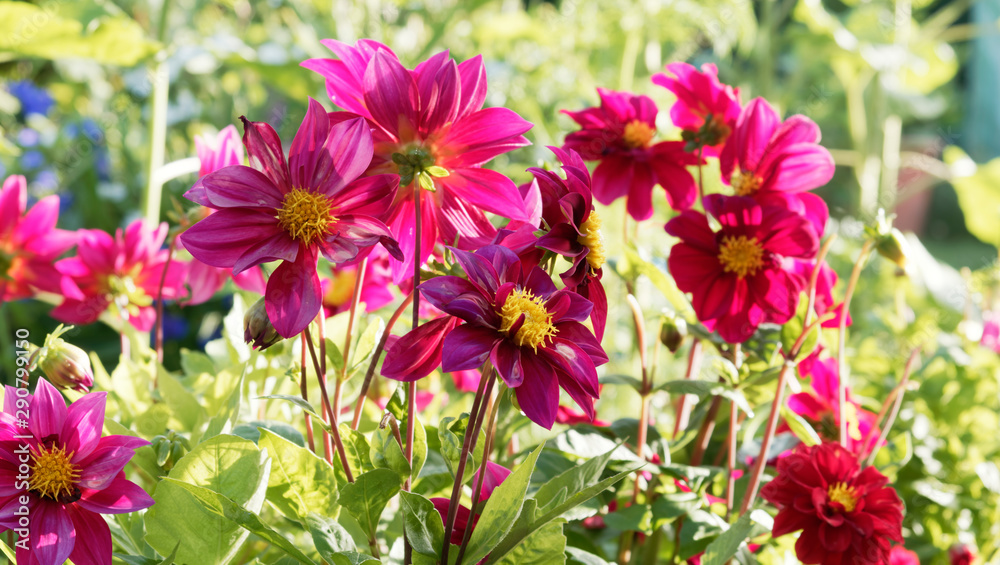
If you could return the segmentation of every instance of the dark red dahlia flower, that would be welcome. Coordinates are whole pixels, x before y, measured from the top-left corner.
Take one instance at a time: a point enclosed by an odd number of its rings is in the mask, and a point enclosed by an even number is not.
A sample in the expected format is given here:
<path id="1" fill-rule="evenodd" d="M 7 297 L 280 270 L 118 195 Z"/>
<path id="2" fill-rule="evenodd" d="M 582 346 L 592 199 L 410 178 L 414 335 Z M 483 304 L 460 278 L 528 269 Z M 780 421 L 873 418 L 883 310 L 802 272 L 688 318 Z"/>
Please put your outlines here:
<path id="1" fill-rule="evenodd" d="M 903 513 L 903 504 L 893 488 L 888 486 L 888 479 L 872 466 L 861 470 L 856 454 L 832 442 L 809 447 L 801 446 L 792 454 L 778 461 L 778 476 L 762 489 L 761 495 L 779 509 L 771 535 L 775 537 L 802 530 L 795 546 L 798 559 L 807 564 L 838 565 L 875 565 L 889 562 L 890 541 L 903 542 L 901 528 Z"/>
<path id="2" fill-rule="evenodd" d="M 760 205 L 748 197 L 730 197 L 714 194 L 704 197 L 705 208 L 721 223 L 721 231 L 713 232 L 706 216 L 694 211 L 686 211 L 666 224 L 666 232 L 682 240 L 672 248 L 668 261 L 669 270 L 682 291 L 692 293 L 695 313 L 707 328 L 716 330 L 729 343 L 745 342 L 763 322 L 784 323 L 794 315 L 800 294 L 806 283 L 805 279 L 796 273 L 789 258 L 809 259 L 817 253 L 818 237 L 808 220 L 784 208 Z"/>

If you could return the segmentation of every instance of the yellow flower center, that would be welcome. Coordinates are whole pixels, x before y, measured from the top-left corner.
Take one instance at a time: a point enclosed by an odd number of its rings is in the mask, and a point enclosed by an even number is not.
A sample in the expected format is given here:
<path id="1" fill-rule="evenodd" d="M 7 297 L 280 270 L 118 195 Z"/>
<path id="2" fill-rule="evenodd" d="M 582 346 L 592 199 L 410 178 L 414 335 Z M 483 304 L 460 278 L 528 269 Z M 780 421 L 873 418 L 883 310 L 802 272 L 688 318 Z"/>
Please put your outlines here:
<path id="1" fill-rule="evenodd" d="M 558 332 L 552 322 L 553 315 L 545 308 L 545 302 L 543 298 L 534 296 L 530 290 L 517 289 L 511 292 L 506 299 L 500 311 L 501 319 L 501 332 L 508 335 L 513 326 L 523 314 L 525 320 L 513 337 L 514 342 L 519 346 L 531 346 L 536 353 L 537 347 L 543 344 L 546 338 L 550 338 Z"/>
<path id="2" fill-rule="evenodd" d="M 294 188 L 284 196 L 282 207 L 278 210 L 277 217 L 280 227 L 286 231 L 292 238 L 305 244 L 310 245 L 327 233 L 329 226 L 337 220 L 331 213 L 330 201 L 326 196 L 298 188 Z"/>
<path id="3" fill-rule="evenodd" d="M 734 173 L 731 180 L 731 185 L 736 195 L 741 196 L 750 196 L 757 192 L 761 185 L 762 179 L 751 172 L 740 171 Z"/>
<path id="4" fill-rule="evenodd" d="M 638 120 L 634 120 L 625 125 L 623 136 L 623 140 L 626 146 L 632 149 L 648 147 L 655 134 L 655 129 L 644 122 Z"/>
<path id="5" fill-rule="evenodd" d="M 844 512 L 850 512 L 854 511 L 859 497 L 856 488 L 847 486 L 845 483 L 841 482 L 833 485 L 828 488 L 828 499 L 830 503 L 835 502 L 840 504 L 843 508 Z"/>
<path id="6" fill-rule="evenodd" d="M 734 273 L 740 278 L 755 275 L 763 265 L 763 249 L 755 237 L 749 238 L 742 236 L 724 236 L 718 257 L 725 271 Z"/>
<path id="7" fill-rule="evenodd" d="M 29 483 L 29 488 L 43 497 L 47 497 L 53 500 L 73 496 L 75 488 L 75 483 L 80 477 L 80 471 L 71 461 L 74 452 L 66 453 L 63 447 L 53 447 L 49 449 L 39 445 L 38 451 L 34 454 Z"/>
<path id="8" fill-rule="evenodd" d="M 590 267 L 595 271 L 601 269 L 606 259 L 604 240 L 601 230 L 602 223 L 601 219 L 596 210 L 592 210 L 587 219 L 581 227 L 582 234 L 578 236 L 578 242 L 589 249 L 586 259 Z"/>

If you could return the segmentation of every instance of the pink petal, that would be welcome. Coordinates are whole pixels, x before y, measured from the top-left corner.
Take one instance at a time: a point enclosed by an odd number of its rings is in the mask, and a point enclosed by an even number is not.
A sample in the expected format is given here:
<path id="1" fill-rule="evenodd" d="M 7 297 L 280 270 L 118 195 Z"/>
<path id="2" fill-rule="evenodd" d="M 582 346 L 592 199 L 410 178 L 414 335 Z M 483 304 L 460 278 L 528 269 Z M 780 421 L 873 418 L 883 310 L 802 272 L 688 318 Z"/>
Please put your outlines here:
<path id="1" fill-rule="evenodd" d="M 81 489 L 81 498 L 75 503 L 85 510 L 92 512 L 104 514 L 119 514 L 128 513 L 147 508 L 153 505 L 154 501 L 141 487 L 126 479 L 124 473 L 118 473 L 114 480 L 103 490 Z"/>
<path id="2" fill-rule="evenodd" d="M 280 139 L 274 129 L 268 124 L 264 122 L 252 122 L 241 116 L 244 127 L 243 142 L 249 155 L 251 166 L 264 173 L 283 194 L 290 190 L 289 174 Z"/>
<path id="3" fill-rule="evenodd" d="M 523 355 L 522 360 L 525 374 L 523 382 L 514 390 L 521 409 L 529 419 L 546 429 L 551 429 L 558 411 L 559 393 L 559 382 L 553 369 L 546 363 L 533 355 Z"/>
<path id="4" fill-rule="evenodd" d="M 486 327 L 463 324 L 450 332 L 445 338 L 441 365 L 443 371 L 448 372 L 479 368 L 489 357 L 495 343 L 501 339 L 497 331 Z"/>
<path id="5" fill-rule="evenodd" d="M 241 165 L 235 165 L 222 168 L 202 178 L 196 186 L 200 186 L 201 192 L 190 191 L 184 195 L 195 202 L 203 198 L 203 204 L 215 208 L 260 208 L 279 209 L 282 205 L 283 194 L 266 175 L 252 168 Z"/>
<path id="6" fill-rule="evenodd" d="M 51 436 L 59 438 L 67 418 L 67 412 L 66 403 L 59 391 L 44 378 L 39 378 L 30 406 L 29 428 L 34 436 L 40 441 L 44 441 Z"/>
<path id="7" fill-rule="evenodd" d="M 242 209 L 223 209 L 199 221 L 180 236 L 182 244 L 195 258 L 211 266 L 230 268 L 237 263 L 241 256 L 258 243 L 279 233 L 284 233 L 278 225 L 276 218 L 271 214 L 259 211 Z"/>
<path id="8" fill-rule="evenodd" d="M 112 560 L 112 539 L 108 525 L 102 517 L 98 514 L 84 510 L 75 505 L 66 505 L 66 511 L 72 521 L 77 540 L 70 557 L 73 563 L 80 565 L 88 564 L 101 565 L 110 564 Z"/>
<path id="9" fill-rule="evenodd" d="M 302 332 L 317 315 L 322 305 L 322 290 L 317 272 L 317 264 L 318 258 L 314 249 L 302 247 L 295 262 L 283 261 L 269 278 L 265 295 L 265 306 L 268 317 L 280 335 L 289 339 Z"/>
<path id="10" fill-rule="evenodd" d="M 526 146 L 530 143 L 521 135 L 531 129 L 532 125 L 510 109 L 495 107 L 479 110 L 453 124 L 444 137 L 440 140 L 438 156 L 445 168 L 471 167 L 480 166 L 498 155 Z"/>
<path id="11" fill-rule="evenodd" d="M 70 405 L 67 411 L 67 416 L 61 434 L 66 450 L 74 453 L 74 461 L 78 461 L 86 457 L 96 448 L 103 429 L 107 392 L 92 392 L 84 396 Z"/>
<path id="12" fill-rule="evenodd" d="M 412 76 L 399 62 L 395 57 L 380 50 L 372 57 L 364 76 L 365 104 L 375 122 L 397 139 L 406 137 L 407 132 L 414 132 L 416 125 L 416 111 L 418 100 L 417 88 Z"/>

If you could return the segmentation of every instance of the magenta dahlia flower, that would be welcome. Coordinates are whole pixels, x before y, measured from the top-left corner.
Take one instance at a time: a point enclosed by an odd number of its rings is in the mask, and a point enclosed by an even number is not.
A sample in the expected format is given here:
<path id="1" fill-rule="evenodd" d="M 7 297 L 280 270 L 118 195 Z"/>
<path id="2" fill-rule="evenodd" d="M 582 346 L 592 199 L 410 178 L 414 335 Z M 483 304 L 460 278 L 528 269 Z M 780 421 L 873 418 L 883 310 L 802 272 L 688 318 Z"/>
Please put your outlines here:
<path id="1" fill-rule="evenodd" d="M 334 123 L 320 104 L 310 98 L 309 109 L 293 141 L 287 161 L 275 130 L 267 123 L 243 120 L 245 129 L 243 140 L 254 166 L 229 166 L 201 178 L 184 196 L 216 211 L 181 234 L 183 244 L 195 258 L 214 267 L 231 268 L 236 275 L 261 263 L 276 260 L 283 261 L 269 277 L 265 294 L 266 313 L 280 335 L 289 338 L 304 330 L 317 315 L 322 304 L 322 290 L 316 268 L 320 254 L 333 263 L 346 263 L 364 256 L 378 242 L 392 254 L 402 257 L 386 226 L 376 218 L 394 198 L 398 182 L 397 175 L 377 175 L 358 179 L 372 161 L 373 149 L 371 130 L 360 116 Z"/>
<path id="2" fill-rule="evenodd" d="M 705 156 L 718 156 L 734 128 L 741 111 L 738 89 L 719 82 L 717 66 L 710 63 L 703 64 L 700 71 L 684 61 L 666 64 L 667 73 L 660 73 L 652 76 L 652 82 L 672 92 L 677 98 L 670 111 L 671 122 L 683 131 L 682 136 L 688 143 L 688 150 L 702 149 Z"/>
<path id="3" fill-rule="evenodd" d="M 836 360 L 832 358 L 820 359 L 818 350 L 801 361 L 798 366 L 799 376 L 810 378 L 812 391 L 808 391 L 792 394 L 787 401 L 789 409 L 807 420 L 824 440 L 839 441 L 840 430 L 839 405 L 839 374 Z M 843 413 L 847 422 L 848 436 L 848 449 L 854 453 L 868 455 L 880 435 L 875 414 L 863 409 L 859 403 L 854 400 L 848 389 L 847 400 Z"/>
<path id="4" fill-rule="evenodd" d="M 721 231 L 713 232 L 705 215 L 694 211 L 687 211 L 669 221 L 665 227 L 667 232 L 682 240 L 673 246 L 668 259 L 669 270 L 682 291 L 692 293 L 694 309 L 700 321 L 730 343 L 739 343 L 748 339 L 762 322 L 784 323 L 794 315 L 801 291 L 808 282 L 796 273 L 790 259 L 810 259 L 817 253 L 818 238 L 811 225 L 805 218 L 783 208 L 761 205 L 750 198 L 711 194 L 702 200 L 706 210 L 720 222 Z"/>
<path id="5" fill-rule="evenodd" d="M 835 166 L 830 152 L 819 144 L 821 136 L 820 129 L 813 121 L 803 115 L 794 115 L 782 122 L 773 107 L 764 98 L 756 98 L 743 108 L 735 127 L 720 156 L 720 165 L 723 181 L 731 186 L 736 195 L 753 197 L 762 203 L 789 208 L 806 217 L 815 225 L 818 233 L 822 234 L 829 211 L 820 197 L 807 192 L 827 183 L 833 177 Z"/>
<path id="6" fill-rule="evenodd" d="M 8 301 L 32 297 L 36 289 L 59 294 L 61 274 L 52 266 L 56 258 L 74 245 L 76 241 L 76 233 L 54 228 L 58 220 L 59 204 L 58 196 L 52 195 L 39 200 L 27 213 L 27 186 L 25 176 L 13 175 L 6 178 L 0 191 L 0 304 Z"/>
<path id="7" fill-rule="evenodd" d="M 234 276 L 231 269 L 222 269 L 211 266 L 195 259 L 190 262 L 187 282 L 191 290 L 191 296 L 183 302 L 187 305 L 196 305 L 208 301 L 231 278 L 238 287 L 259 294 L 263 294 L 267 285 L 260 267 L 255 267 Z M 239 134 L 232 124 L 222 129 L 214 138 L 198 135 L 194 139 L 197 155 L 200 163 L 199 178 L 225 167 L 243 164 L 245 157 Z M 201 208 L 205 217 L 213 211 L 209 208 Z"/>
<path id="8" fill-rule="evenodd" d="M 761 496 L 778 508 L 771 535 L 776 538 L 802 529 L 795 546 L 798 559 L 805 564 L 840 565 L 877 565 L 889 562 L 890 540 L 902 543 L 903 505 L 894 489 L 888 486 L 888 479 L 872 466 L 861 469 L 856 454 L 833 442 L 812 446 L 800 445 L 793 454 L 778 460 L 778 476 L 761 490 Z"/>
<path id="9" fill-rule="evenodd" d="M 154 501 L 142 488 L 127 479 L 123 470 L 134 454 L 134 450 L 150 443 L 141 438 L 117 435 L 101 437 L 104 421 L 106 392 L 95 392 L 85 395 L 68 407 L 58 390 L 41 377 L 32 396 L 24 389 L 5 387 L 4 412 L 0 416 L 0 473 L 4 478 L 4 487 L 0 493 L 0 531 L 13 530 L 22 538 L 16 547 L 17 562 L 23 565 L 60 565 L 70 560 L 79 565 L 110 565 L 112 561 L 112 537 L 108 526 L 101 514 L 118 514 L 134 512 L 152 506 Z M 28 506 L 28 517 L 20 517 L 14 513 L 22 506 Z M 28 480 L 20 478 L 26 460 L 30 470 Z M 18 417 L 26 411 L 29 416 L 26 428 Z"/>
<path id="10" fill-rule="evenodd" d="M 123 231 L 119 229 L 114 237 L 102 230 L 78 230 L 78 255 L 56 262 L 55 267 L 63 275 L 61 292 L 64 298 L 61 304 L 52 310 L 51 315 L 59 321 L 81 325 L 93 323 L 110 307 L 114 306 L 114 315 L 129 322 L 139 331 L 150 331 L 157 315 L 152 303 L 157 299 L 162 281 L 162 299 L 169 300 L 181 299 L 188 293 L 184 285 L 188 264 L 174 259 L 167 265 L 168 251 L 162 248 L 168 233 L 167 223 L 162 223 L 154 229 L 142 219 L 133 222 Z"/>
<path id="11" fill-rule="evenodd" d="M 697 197 L 697 189 L 694 179 L 686 167 L 699 164 L 698 158 L 684 151 L 684 141 L 664 141 L 655 143 L 657 107 L 650 97 L 598 88 L 601 105 L 575 112 L 562 110 L 583 128 L 566 136 L 564 147 L 578 152 L 584 160 L 600 161 L 593 174 L 593 194 L 598 201 L 606 205 L 626 195 L 628 213 L 637 220 L 649 219 L 653 213 L 652 189 L 657 183 L 665 190 L 668 203 L 674 210 L 685 210 L 693 205 Z"/>
<path id="12" fill-rule="evenodd" d="M 477 368 L 490 359 L 500 378 L 515 391 L 520 407 L 529 419 L 550 430 L 558 413 L 560 387 L 564 388 L 590 419 L 594 418 L 594 401 L 599 395 L 596 367 L 609 359 L 594 335 L 582 323 L 590 314 L 593 304 L 576 294 L 565 289 L 557 290 L 548 274 L 536 266 L 527 276 L 522 276 L 519 262 L 512 250 L 491 244 L 474 253 L 454 249 L 456 261 L 468 275 L 468 279 L 452 276 L 435 277 L 418 287 L 426 300 L 448 314 L 466 322 L 447 333 L 444 338 L 441 362 L 442 370 L 448 372 Z"/>
<path id="13" fill-rule="evenodd" d="M 596 336 L 602 339 L 607 317 L 607 297 L 600 280 L 606 256 L 600 216 L 594 208 L 592 197 L 591 175 L 580 157 L 575 151 L 550 147 L 562 163 L 565 178 L 560 177 L 557 173 L 539 168 L 528 169 L 535 177 L 542 198 L 542 217 L 550 230 L 538 238 L 536 246 L 569 259 L 572 263 L 571 267 L 559 275 L 566 288 L 579 294 L 594 304 L 591 317 Z"/>
<path id="14" fill-rule="evenodd" d="M 340 59 L 310 59 L 301 64 L 325 77 L 328 93 L 334 104 L 368 118 L 375 127 L 375 159 L 369 172 L 399 172 L 402 184 L 386 220 L 406 259 L 393 264 L 394 283 L 398 284 L 412 276 L 415 228 L 414 191 L 419 189 L 418 176 L 429 190 L 422 196 L 420 262 L 428 260 L 436 242 L 471 249 L 490 242 L 497 231 L 482 212 L 489 212 L 515 220 L 528 219 L 515 183 L 502 174 L 481 167 L 494 157 L 529 144 L 523 135 L 532 125 L 507 108 L 483 108 L 487 86 L 485 70 L 481 56 L 457 64 L 446 51 L 437 54 L 408 71 L 388 47 L 372 40 L 359 40 L 355 47 L 332 39 L 323 42 Z"/>

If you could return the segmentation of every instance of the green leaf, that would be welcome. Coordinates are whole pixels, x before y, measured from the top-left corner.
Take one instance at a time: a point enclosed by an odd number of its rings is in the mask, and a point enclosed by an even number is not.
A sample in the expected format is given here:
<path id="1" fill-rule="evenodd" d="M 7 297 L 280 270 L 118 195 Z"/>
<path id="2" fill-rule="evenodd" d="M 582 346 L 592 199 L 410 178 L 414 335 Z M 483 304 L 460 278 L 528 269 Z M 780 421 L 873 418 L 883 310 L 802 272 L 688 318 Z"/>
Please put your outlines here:
<path id="1" fill-rule="evenodd" d="M 633 504 L 627 507 L 622 508 L 610 513 L 605 516 L 605 522 L 609 527 L 624 531 L 635 531 L 650 534 L 652 530 L 652 510 L 649 504 Z"/>
<path id="2" fill-rule="evenodd" d="M 335 519 L 314 513 L 310 513 L 306 518 L 306 524 L 309 530 L 316 548 L 323 559 L 330 561 L 333 554 L 346 551 L 356 551 L 356 546 L 353 539 L 344 527 L 339 524 Z"/>
<path id="3" fill-rule="evenodd" d="M 162 555 L 169 554 L 179 541 L 183 542 L 178 550 L 177 561 L 181 563 L 224 562 L 231 559 L 249 534 L 236 523 L 210 508 L 205 507 L 201 501 L 177 485 L 182 483 L 204 488 L 222 496 L 250 512 L 260 512 L 265 499 L 271 462 L 270 458 L 251 441 L 231 435 L 219 435 L 200 444 L 175 464 L 168 477 L 174 481 L 161 481 L 152 495 L 156 504 L 145 513 L 146 542 Z"/>
<path id="4" fill-rule="evenodd" d="M 388 501 L 400 490 L 401 482 L 399 475 L 388 469 L 375 469 L 357 477 L 354 483 L 349 483 L 342 486 L 340 500 L 341 504 L 358 522 L 371 539 L 374 539 L 379 519 Z"/>
<path id="5" fill-rule="evenodd" d="M 951 166 L 953 173 L 952 184 L 957 194 L 959 203 L 963 213 L 967 229 L 976 237 L 986 243 L 1000 248 L 1000 223 L 996 220 L 1000 212 L 1000 158 L 994 159 L 985 164 L 976 166 L 968 156 L 960 148 L 952 146 L 945 149 L 943 157 L 945 162 Z"/>
<path id="6" fill-rule="evenodd" d="M 492 493 L 485 506 L 476 527 L 473 531 L 467 549 L 466 558 L 469 563 L 476 563 L 492 551 L 510 530 L 518 517 L 536 461 L 545 444 L 540 444 Z"/>
<path id="7" fill-rule="evenodd" d="M 401 493 L 401 506 L 403 513 L 404 530 L 413 550 L 422 554 L 438 558 L 444 539 L 444 528 L 441 517 L 430 500 L 418 494 L 404 491 Z"/>
<path id="8" fill-rule="evenodd" d="M 730 387 L 726 383 L 681 379 L 666 382 L 656 388 L 675 394 L 694 394 L 700 396 L 721 396 L 735 402 L 737 406 L 752 418 L 754 414 L 747 400 L 741 391 Z"/>
<path id="9" fill-rule="evenodd" d="M 365 436 L 359 432 L 353 429 L 345 423 L 339 425 L 339 428 L 347 459 L 349 465 L 353 476 L 357 476 L 375 468 L 372 463 L 370 456 L 371 449 Z"/>
<path id="10" fill-rule="evenodd" d="M 792 411 L 786 406 L 781 406 L 781 416 L 786 422 L 793 433 L 798 439 L 808 446 L 819 445 L 822 441 L 818 434 L 808 422 L 798 414 Z"/>
<path id="11" fill-rule="evenodd" d="M 267 449 L 272 458 L 272 470 L 268 481 L 267 498 L 286 517 L 296 519 L 305 525 L 307 516 L 312 512 L 325 516 L 335 517 L 339 511 L 337 483 L 335 471 L 325 460 L 303 447 L 297 445 L 261 427 L 258 444 L 260 448 Z"/>
<path id="12" fill-rule="evenodd" d="M 727 530 L 721 534 L 706 547 L 702 560 L 703 565 L 724 565 L 733 557 L 750 532 L 753 526 L 749 513 L 746 513 L 734 524 Z"/>
<path id="13" fill-rule="evenodd" d="M 566 560 L 566 537 L 563 532 L 563 523 L 561 519 L 552 522 L 537 530 L 505 556 L 498 563 L 502 565 L 549 565 L 564 564 Z"/>
<path id="14" fill-rule="evenodd" d="M 359 339 L 352 359 L 353 363 L 351 370 L 353 371 L 368 361 L 372 355 L 385 329 L 385 323 L 380 316 L 370 316 L 369 322 L 365 330 Z"/>
<path id="15" fill-rule="evenodd" d="M 162 481 L 157 490 L 164 485 L 171 485 L 181 492 L 185 491 L 200 503 L 206 510 L 251 532 L 265 541 L 280 548 L 301 563 L 309 565 L 316 564 L 304 554 L 290 541 L 262 521 L 256 513 L 241 506 L 230 499 L 216 492 L 187 483 L 175 480 L 168 477 Z M 227 549 L 233 550 L 240 549 L 237 545 Z M 201 556 L 202 561 L 188 561 L 191 562 L 204 562 L 205 556 Z M 184 540 L 182 547 L 186 544 L 188 540 Z M 184 561 L 182 557 L 178 556 L 179 560 Z"/>
<path id="16" fill-rule="evenodd" d="M 371 436 L 370 453 L 370 458 L 373 465 L 377 468 L 388 468 L 399 474 L 402 479 L 410 476 L 411 470 L 410 464 L 406 458 L 389 425 L 382 427 L 377 427 Z"/>

